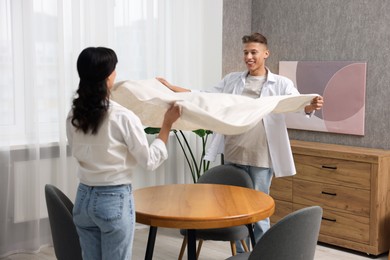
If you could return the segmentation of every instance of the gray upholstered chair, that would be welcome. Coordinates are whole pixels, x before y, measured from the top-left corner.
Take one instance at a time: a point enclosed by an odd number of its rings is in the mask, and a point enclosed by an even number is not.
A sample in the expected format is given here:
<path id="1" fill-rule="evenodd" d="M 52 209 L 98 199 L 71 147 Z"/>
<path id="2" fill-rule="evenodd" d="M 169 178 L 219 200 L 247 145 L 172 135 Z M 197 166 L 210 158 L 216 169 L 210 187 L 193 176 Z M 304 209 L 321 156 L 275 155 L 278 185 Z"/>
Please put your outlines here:
<path id="1" fill-rule="evenodd" d="M 74 225 L 72 216 L 73 204 L 65 194 L 53 185 L 47 184 L 45 186 L 45 194 L 46 202 L 54 247 L 55 254 L 58 260 L 82 260 L 82 255 L 78 236 L 75 225 Z"/>
<path id="2" fill-rule="evenodd" d="M 322 215 L 322 208 L 318 206 L 313 206 L 298 210 L 288 215 L 272 226 L 260 239 L 256 244 L 253 251 L 241 254 L 228 258 L 228 260 L 264 260 L 313 260 L 315 253 L 320 227 Z"/>
<path id="3" fill-rule="evenodd" d="M 238 186 L 249 188 L 253 188 L 253 183 L 250 177 L 243 169 L 230 165 L 219 165 L 208 170 L 199 178 L 197 183 L 205 183 L 220 184 Z M 235 241 L 241 241 L 241 242 L 246 252 L 248 249 L 245 240 L 249 235 L 248 228 L 244 225 L 240 226 L 236 226 L 227 228 L 210 229 L 196 230 L 196 237 L 199 241 L 197 252 L 198 257 L 204 240 L 225 241 L 230 241 L 232 255 L 236 255 L 236 250 Z M 180 232 L 184 237 L 178 260 L 182 259 L 187 243 L 186 230 L 180 230 Z"/>

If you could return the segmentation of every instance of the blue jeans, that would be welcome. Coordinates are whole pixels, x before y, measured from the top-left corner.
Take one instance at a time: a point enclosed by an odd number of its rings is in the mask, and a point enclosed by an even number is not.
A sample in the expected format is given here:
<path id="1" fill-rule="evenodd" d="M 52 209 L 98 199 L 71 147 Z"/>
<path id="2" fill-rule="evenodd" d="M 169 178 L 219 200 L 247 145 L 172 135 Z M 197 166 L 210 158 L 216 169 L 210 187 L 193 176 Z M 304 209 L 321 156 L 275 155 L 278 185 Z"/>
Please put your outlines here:
<path id="1" fill-rule="evenodd" d="M 257 167 L 237 164 L 232 164 L 235 166 L 241 168 L 247 172 L 251 178 L 253 183 L 254 189 L 269 194 L 270 190 L 271 183 L 273 175 L 273 170 L 270 168 Z M 254 224 L 254 232 L 255 240 L 258 241 L 262 236 L 270 227 L 270 222 L 269 218 L 259 221 Z M 244 250 L 240 242 L 241 241 L 236 241 L 237 253 L 241 253 L 245 251 Z M 249 245 L 249 239 L 245 242 Z"/>
<path id="2" fill-rule="evenodd" d="M 134 203 L 131 185 L 107 186 L 88 186 L 83 184 L 79 184 L 73 211 L 73 219 L 80 239 L 80 243 L 82 251 L 82 256 L 84 260 L 114 260 L 131 259 L 132 246 L 134 235 L 135 222 Z"/>

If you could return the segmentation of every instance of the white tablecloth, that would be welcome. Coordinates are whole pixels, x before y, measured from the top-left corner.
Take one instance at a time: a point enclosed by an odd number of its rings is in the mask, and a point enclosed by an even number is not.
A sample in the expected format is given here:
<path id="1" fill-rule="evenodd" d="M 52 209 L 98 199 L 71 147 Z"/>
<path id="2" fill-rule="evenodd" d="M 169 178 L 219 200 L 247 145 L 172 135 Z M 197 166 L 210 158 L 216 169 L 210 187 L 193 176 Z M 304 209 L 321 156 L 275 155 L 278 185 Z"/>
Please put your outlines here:
<path id="1" fill-rule="evenodd" d="M 112 100 L 133 111 L 141 120 L 144 126 L 153 127 L 161 127 L 164 115 L 170 104 L 175 103 L 181 106 L 182 110 L 182 114 L 179 120 L 174 123 L 173 128 L 177 130 L 186 130 L 190 131 L 198 129 L 203 129 L 210 130 L 214 132 L 227 135 L 240 134 L 254 127 L 263 117 L 270 113 L 282 113 L 300 111 L 305 107 L 316 94 L 279 96 L 265 97 L 254 99 L 243 96 L 237 95 L 218 93 L 192 92 L 177 93 L 173 92 L 155 79 L 147 79 L 149 80 L 127 81 L 123 81 L 115 84 L 111 92 Z"/>

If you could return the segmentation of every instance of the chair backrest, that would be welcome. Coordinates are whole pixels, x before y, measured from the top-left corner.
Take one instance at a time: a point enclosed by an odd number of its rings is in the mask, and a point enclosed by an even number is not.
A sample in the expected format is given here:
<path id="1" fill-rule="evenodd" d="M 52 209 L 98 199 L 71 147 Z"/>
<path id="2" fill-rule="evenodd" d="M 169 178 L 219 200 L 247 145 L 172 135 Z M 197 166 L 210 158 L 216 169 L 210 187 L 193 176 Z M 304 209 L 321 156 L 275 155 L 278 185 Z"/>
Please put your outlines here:
<path id="1" fill-rule="evenodd" d="M 65 194 L 53 185 L 47 184 L 45 186 L 45 195 L 49 218 L 55 254 L 58 260 L 82 260 L 82 257 L 79 239 L 73 220 L 72 214 L 73 204 Z"/>
<path id="2" fill-rule="evenodd" d="M 248 259 L 253 260 L 263 259 L 266 260 L 283 260 L 287 259 L 292 260 L 313 260 L 317 243 L 320 227 L 322 215 L 322 208 L 318 206 L 313 206 L 298 210 L 288 215 L 275 224 L 260 238 Z"/>
<path id="3" fill-rule="evenodd" d="M 253 183 L 248 173 L 244 171 L 244 170 L 232 165 L 218 165 L 208 170 L 198 179 L 198 183 L 205 183 L 220 184 L 238 186 L 250 188 L 253 188 Z"/>

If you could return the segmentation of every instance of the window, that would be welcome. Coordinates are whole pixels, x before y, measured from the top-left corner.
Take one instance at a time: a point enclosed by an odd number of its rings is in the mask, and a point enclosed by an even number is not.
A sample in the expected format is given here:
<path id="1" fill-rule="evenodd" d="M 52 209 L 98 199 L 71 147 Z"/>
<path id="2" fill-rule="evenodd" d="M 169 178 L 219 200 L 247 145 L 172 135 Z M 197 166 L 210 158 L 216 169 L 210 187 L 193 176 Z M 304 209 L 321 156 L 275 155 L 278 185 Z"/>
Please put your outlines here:
<path id="1" fill-rule="evenodd" d="M 64 51 L 63 47 L 66 43 L 60 43 L 59 29 L 61 25 L 57 13 L 57 2 L 48 0 L 23 1 L 19 0 L 0 0 L 1 17 L 0 46 L 1 50 L 0 73 L 5 76 L 0 78 L 0 102 L 3 115 L 0 120 L 0 128 L 3 141 L 9 145 L 28 144 L 29 140 L 49 142 L 58 140 L 60 116 L 59 105 L 65 104 L 64 98 L 70 99 L 71 91 L 64 91 L 64 87 L 60 81 L 64 77 L 65 67 L 61 55 Z"/>
<path id="2" fill-rule="evenodd" d="M 65 119 L 78 83 L 78 77 L 75 64 L 79 53 L 84 48 L 90 46 L 106 46 L 114 49 L 118 55 L 117 80 L 134 79 L 144 79 L 163 76 L 178 84 L 194 88 L 199 88 L 216 83 L 221 77 L 222 33 L 222 0 L 210 2 L 205 0 L 195 2 L 187 0 L 71 0 L 0 0 L 0 75 L 0 106 L 2 114 L 0 118 L 0 146 L 25 145 L 31 143 L 50 143 L 65 139 Z M 207 53 L 214 55 L 212 59 L 208 58 Z M 214 80 L 206 83 L 204 79 Z M 206 46 L 210 42 L 214 43 Z"/>

